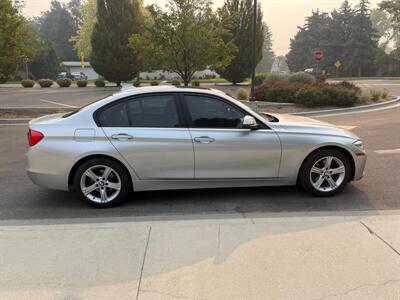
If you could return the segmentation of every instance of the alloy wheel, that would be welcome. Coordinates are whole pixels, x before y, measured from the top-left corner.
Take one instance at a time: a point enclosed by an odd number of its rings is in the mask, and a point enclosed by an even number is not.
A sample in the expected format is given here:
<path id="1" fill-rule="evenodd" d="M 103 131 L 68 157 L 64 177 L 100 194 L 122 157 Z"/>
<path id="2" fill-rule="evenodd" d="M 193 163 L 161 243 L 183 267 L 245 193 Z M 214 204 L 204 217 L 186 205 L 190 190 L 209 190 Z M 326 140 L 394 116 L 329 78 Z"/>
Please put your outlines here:
<path id="1" fill-rule="evenodd" d="M 86 198 L 93 202 L 98 203 L 106 203 L 110 202 L 116 198 L 119 194 L 122 186 L 120 177 L 116 171 L 112 168 L 108 166 L 104 165 L 95 165 L 87 169 L 82 175 L 80 181 L 80 187 L 82 192 Z"/>
<path id="2" fill-rule="evenodd" d="M 345 178 L 346 173 L 346 169 L 344 163 L 338 158 L 334 156 L 325 156 L 316 161 L 313 165 L 310 171 L 309 177 L 312 185 L 317 191 L 322 192 L 330 192 L 336 190 L 343 182 Z"/>

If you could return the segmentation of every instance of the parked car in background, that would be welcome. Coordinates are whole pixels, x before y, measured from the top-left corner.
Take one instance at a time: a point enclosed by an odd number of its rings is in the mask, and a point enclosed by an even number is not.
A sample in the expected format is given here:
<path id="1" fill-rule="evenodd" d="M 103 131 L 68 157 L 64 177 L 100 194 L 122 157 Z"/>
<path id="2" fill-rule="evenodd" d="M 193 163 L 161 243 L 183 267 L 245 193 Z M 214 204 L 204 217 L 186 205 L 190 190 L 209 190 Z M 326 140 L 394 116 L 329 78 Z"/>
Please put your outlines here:
<path id="1" fill-rule="evenodd" d="M 72 79 L 75 80 L 87 80 L 88 77 L 82 72 L 72 72 L 71 75 L 72 75 Z"/>
<path id="2" fill-rule="evenodd" d="M 288 185 L 299 185 L 316 196 L 332 196 L 339 192 L 349 182 L 363 178 L 366 156 L 361 140 L 354 133 L 324 122 L 298 116 L 271 114 L 261 116 L 242 103 L 219 91 L 202 89 L 159 86 L 127 89 L 73 112 L 46 116 L 30 121 L 28 136 L 29 144 L 27 173 L 33 182 L 44 187 L 66 190 L 71 186 L 88 205 L 101 208 L 116 205 L 132 191 L 226 187 Z"/>
<path id="3" fill-rule="evenodd" d="M 74 80 L 74 76 L 69 72 L 61 72 L 57 74 L 56 79 L 62 79 L 67 78 L 73 80 Z"/>

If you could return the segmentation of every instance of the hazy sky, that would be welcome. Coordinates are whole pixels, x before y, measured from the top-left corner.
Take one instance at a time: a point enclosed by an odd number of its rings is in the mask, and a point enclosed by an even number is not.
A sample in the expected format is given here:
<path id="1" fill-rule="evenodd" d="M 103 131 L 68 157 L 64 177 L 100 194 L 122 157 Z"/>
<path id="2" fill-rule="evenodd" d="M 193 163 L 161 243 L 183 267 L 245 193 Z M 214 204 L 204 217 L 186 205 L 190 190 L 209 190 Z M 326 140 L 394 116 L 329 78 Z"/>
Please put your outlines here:
<path id="1" fill-rule="evenodd" d="M 290 39 L 294 36 L 297 31 L 297 26 L 303 25 L 305 17 L 309 15 L 313 9 L 319 9 L 325 11 L 329 11 L 341 5 L 342 0 L 257 0 L 261 3 L 264 15 L 264 19 L 269 25 L 272 31 L 273 35 L 274 44 L 273 48 L 276 54 L 285 54 L 288 50 Z M 48 9 L 51 0 L 26 0 L 26 6 L 24 12 L 27 16 L 34 16 L 39 15 L 41 11 Z M 144 0 L 145 5 L 156 3 L 162 6 L 166 3 L 166 0 Z M 214 0 L 214 6 L 217 7 L 222 6 L 224 0 Z M 371 0 L 372 8 L 381 0 Z M 351 5 L 358 2 L 357 0 L 350 0 Z M 63 0 L 62 2 L 67 2 L 67 0 Z"/>

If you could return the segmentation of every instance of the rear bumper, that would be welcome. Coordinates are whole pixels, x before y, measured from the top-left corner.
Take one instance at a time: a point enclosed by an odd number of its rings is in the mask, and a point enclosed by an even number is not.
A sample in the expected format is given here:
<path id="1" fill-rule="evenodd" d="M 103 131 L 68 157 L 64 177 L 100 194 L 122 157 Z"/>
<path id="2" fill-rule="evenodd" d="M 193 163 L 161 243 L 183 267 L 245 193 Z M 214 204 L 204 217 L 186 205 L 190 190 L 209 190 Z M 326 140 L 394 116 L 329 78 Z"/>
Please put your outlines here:
<path id="1" fill-rule="evenodd" d="M 66 184 L 65 177 L 60 175 L 54 174 L 41 173 L 28 170 L 27 169 L 27 174 L 33 183 L 39 186 L 52 189 L 68 191 L 68 185 Z"/>

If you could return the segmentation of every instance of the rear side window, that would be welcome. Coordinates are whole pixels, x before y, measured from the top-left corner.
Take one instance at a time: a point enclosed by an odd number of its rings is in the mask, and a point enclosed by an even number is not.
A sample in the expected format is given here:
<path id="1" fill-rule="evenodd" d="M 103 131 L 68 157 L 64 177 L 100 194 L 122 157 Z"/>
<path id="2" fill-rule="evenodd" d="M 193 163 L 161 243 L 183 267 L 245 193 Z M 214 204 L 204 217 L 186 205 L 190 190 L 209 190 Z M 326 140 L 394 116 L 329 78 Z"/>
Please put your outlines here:
<path id="1" fill-rule="evenodd" d="M 107 108 L 100 113 L 98 118 L 101 127 L 129 127 L 129 120 L 127 114 L 126 107 L 124 102 L 122 102 Z"/>
<path id="2" fill-rule="evenodd" d="M 180 126 L 174 95 L 153 95 L 133 99 L 127 102 L 128 113 L 132 127 L 144 127 L 167 128 L 175 128 Z"/>

